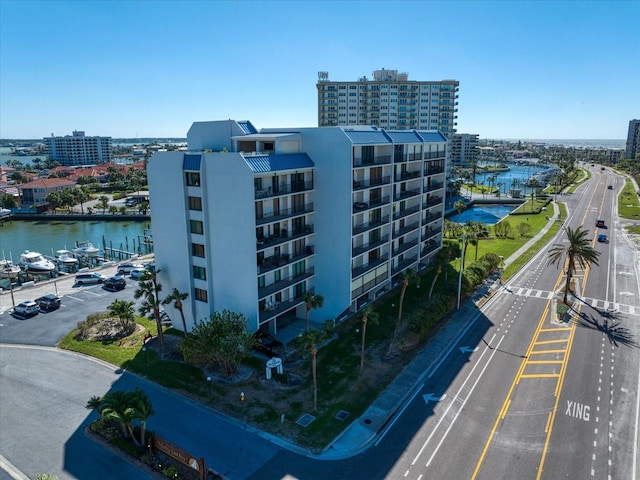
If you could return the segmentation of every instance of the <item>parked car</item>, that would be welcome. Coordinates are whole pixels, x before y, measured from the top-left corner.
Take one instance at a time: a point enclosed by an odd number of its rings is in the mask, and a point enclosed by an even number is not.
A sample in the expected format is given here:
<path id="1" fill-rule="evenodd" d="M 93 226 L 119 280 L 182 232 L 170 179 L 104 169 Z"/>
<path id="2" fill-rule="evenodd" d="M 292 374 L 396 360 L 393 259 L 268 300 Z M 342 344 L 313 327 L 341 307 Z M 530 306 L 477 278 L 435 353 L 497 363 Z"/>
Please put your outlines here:
<path id="1" fill-rule="evenodd" d="M 610 191 L 611 189 L 612 191 L 613 187 L 612 185 L 608 185 L 608 187 L 607 187 Z"/>
<path id="2" fill-rule="evenodd" d="M 91 284 L 99 284 L 103 283 L 106 278 L 104 275 L 97 273 L 84 273 L 82 274 L 78 274 L 75 278 L 76 284 L 80 285 Z"/>
<path id="3" fill-rule="evenodd" d="M 144 269 L 144 265 L 131 262 L 127 262 L 119 265 L 117 271 L 120 274 L 127 274 L 131 272 L 132 270 L 137 269 Z"/>
<path id="4" fill-rule="evenodd" d="M 18 304 L 14 306 L 14 313 L 18 314 L 25 317 L 29 317 L 37 315 L 39 312 L 40 308 L 35 301 L 25 301 Z"/>
<path id="5" fill-rule="evenodd" d="M 270 334 L 262 330 L 259 330 L 253 334 L 253 335 L 257 342 L 255 346 L 254 345 L 254 350 L 258 351 L 265 354 L 271 358 L 274 357 L 282 357 L 284 354 L 284 347 L 283 343 L 276 339 Z"/>
<path id="6" fill-rule="evenodd" d="M 146 269 L 153 273 L 154 272 L 155 272 L 156 265 L 155 267 L 155 261 L 151 261 L 153 262 L 149 262 L 144 265 L 145 269 Z"/>
<path id="7" fill-rule="evenodd" d="M 606 234 L 599 234 L 597 237 L 597 241 L 603 243 L 608 243 L 608 239 Z"/>
<path id="8" fill-rule="evenodd" d="M 123 290 L 126 286 L 126 280 L 122 277 L 115 276 L 111 277 L 104 281 L 103 286 L 104 289 L 112 291 L 118 291 Z"/>
<path id="9" fill-rule="evenodd" d="M 39 307 L 40 310 L 47 312 L 52 311 L 57 309 L 61 307 L 61 302 L 60 298 L 56 295 L 52 294 L 47 294 L 36 299 L 35 301 Z"/>
<path id="10" fill-rule="evenodd" d="M 139 280 L 141 277 L 149 272 L 147 269 L 143 268 L 137 268 L 130 271 L 130 278 L 134 280 Z"/>

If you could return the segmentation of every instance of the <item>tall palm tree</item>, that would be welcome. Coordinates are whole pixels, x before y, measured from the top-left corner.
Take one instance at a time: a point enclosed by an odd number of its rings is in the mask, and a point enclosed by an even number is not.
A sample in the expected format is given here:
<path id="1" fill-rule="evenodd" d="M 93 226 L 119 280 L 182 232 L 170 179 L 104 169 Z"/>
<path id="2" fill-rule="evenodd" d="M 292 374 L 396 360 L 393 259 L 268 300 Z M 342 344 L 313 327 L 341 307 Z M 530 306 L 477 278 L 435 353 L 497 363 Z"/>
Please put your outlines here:
<path id="1" fill-rule="evenodd" d="M 399 308 L 398 312 L 397 325 L 400 325 L 402 317 L 403 304 L 407 288 L 411 282 L 416 278 L 415 272 L 411 269 L 407 269 L 400 273 L 400 281 L 402 286 L 399 301 Z"/>
<path id="2" fill-rule="evenodd" d="M 485 238 L 489 236 L 489 230 L 487 226 L 484 222 L 472 221 L 468 221 L 465 225 L 465 230 L 467 242 L 472 244 L 475 248 L 475 259 L 477 262 L 478 250 L 478 246 L 480 239 Z"/>
<path id="3" fill-rule="evenodd" d="M 433 259 L 433 261 L 436 271 L 429 290 L 428 297 L 430 299 L 433 293 L 434 288 L 437 281 L 444 267 L 449 263 L 450 259 L 450 249 L 447 245 L 443 244 L 442 248 L 437 252 Z"/>
<path id="4" fill-rule="evenodd" d="M 161 356 L 164 357 L 164 349 L 163 334 L 160 316 L 160 303 L 159 294 L 162 289 L 162 285 L 157 282 L 157 274 L 161 270 L 148 271 L 139 279 L 138 286 L 134 293 L 134 299 L 144 299 L 139 308 L 140 314 L 146 316 L 152 313 L 155 320 L 161 349 Z"/>
<path id="5" fill-rule="evenodd" d="M 373 325 L 377 323 L 378 319 L 378 315 L 371 306 L 365 306 L 360 312 L 362 324 L 361 351 L 361 355 L 360 370 L 362 374 L 364 367 L 364 360 L 365 344 L 367 325 L 372 324 Z"/>
<path id="6" fill-rule="evenodd" d="M 154 413 L 152 405 L 146 393 L 137 386 L 133 392 L 128 392 L 129 394 L 128 402 L 131 409 L 133 409 L 133 415 L 136 420 L 140 421 L 140 439 L 137 443 L 132 431 L 132 437 L 139 446 L 145 446 L 146 434 L 146 422 Z"/>
<path id="7" fill-rule="evenodd" d="M 576 229 L 566 226 L 565 230 L 567 237 L 567 244 L 556 244 L 549 250 L 549 263 L 560 266 L 561 264 L 565 265 L 566 280 L 564 292 L 564 302 L 566 305 L 571 282 L 577 265 L 584 269 L 593 264 L 598 266 L 598 259 L 600 252 L 596 251 L 592 246 L 591 240 L 586 237 L 590 232 L 580 226 Z"/>
<path id="8" fill-rule="evenodd" d="M 311 362 L 313 386 L 313 408 L 315 412 L 317 409 L 318 386 L 317 377 L 317 360 L 318 346 L 327 339 L 328 335 L 326 327 L 324 330 L 312 330 L 304 332 L 294 340 L 296 344 L 301 350 L 310 354 L 311 358 Z"/>
<path id="9" fill-rule="evenodd" d="M 309 332 L 309 319 L 311 310 L 314 309 L 321 308 L 324 301 L 324 297 L 311 291 L 307 291 L 302 295 L 302 299 L 305 303 L 306 311 L 306 331 Z"/>
<path id="10" fill-rule="evenodd" d="M 128 392 L 124 391 L 112 391 L 104 395 L 100 404 L 99 409 L 101 417 L 114 420 L 120 424 L 124 437 L 127 438 L 131 435 L 131 423 L 134 418 L 134 413 L 128 403 Z"/>
<path id="11" fill-rule="evenodd" d="M 187 337 L 187 329 L 186 322 L 183 310 L 183 306 L 182 301 L 188 298 L 189 294 L 185 292 L 180 292 L 175 286 L 170 295 L 167 296 L 162 302 L 163 306 L 173 302 L 173 307 L 178 310 L 181 316 L 183 327 L 184 336 Z"/>

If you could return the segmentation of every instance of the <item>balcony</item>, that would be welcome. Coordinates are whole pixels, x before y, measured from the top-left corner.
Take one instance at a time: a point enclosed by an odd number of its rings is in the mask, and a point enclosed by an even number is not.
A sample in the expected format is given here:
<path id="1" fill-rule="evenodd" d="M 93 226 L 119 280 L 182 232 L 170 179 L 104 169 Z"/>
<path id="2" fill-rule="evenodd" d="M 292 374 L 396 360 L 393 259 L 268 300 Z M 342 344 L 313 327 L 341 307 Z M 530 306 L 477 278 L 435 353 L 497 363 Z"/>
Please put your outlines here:
<path id="1" fill-rule="evenodd" d="M 405 242 L 398 246 L 398 248 L 392 250 L 392 257 L 394 257 L 418 245 L 420 239 L 416 238 L 415 239 Z"/>
<path id="2" fill-rule="evenodd" d="M 428 227 L 424 230 L 423 240 L 427 240 L 432 239 L 442 233 L 442 228 Z"/>
<path id="3" fill-rule="evenodd" d="M 403 155 L 398 154 L 394 155 L 394 163 L 402 163 L 407 162 L 418 161 L 422 160 L 422 154 L 420 153 L 413 153 L 409 154 L 401 154 Z M 404 124 L 407 122 L 403 120 L 404 121 L 398 122 Z"/>
<path id="4" fill-rule="evenodd" d="M 397 220 L 401 218 L 403 218 L 419 211 L 420 210 L 420 206 L 418 204 L 417 206 L 406 208 L 397 212 L 393 214 L 393 220 Z"/>
<path id="5" fill-rule="evenodd" d="M 355 278 L 378 266 L 379 266 L 388 260 L 388 254 L 386 254 L 374 260 L 373 260 L 366 264 L 352 269 L 352 278 Z"/>
<path id="6" fill-rule="evenodd" d="M 436 221 L 441 219 L 442 218 L 441 215 L 439 215 L 428 213 L 423 219 L 423 225 L 425 225 Z"/>
<path id="7" fill-rule="evenodd" d="M 392 276 L 394 276 L 399 273 L 413 264 L 417 262 L 418 258 L 417 255 L 401 261 L 398 264 L 392 268 Z"/>
<path id="8" fill-rule="evenodd" d="M 362 222 L 357 224 L 353 226 L 353 236 L 381 226 L 387 224 L 389 221 L 389 216 L 387 215 L 376 221 L 370 222 Z"/>
<path id="9" fill-rule="evenodd" d="M 433 183 L 424 186 L 423 193 L 427 193 L 430 192 L 444 188 L 444 183 L 442 182 L 431 182 Z"/>
<path id="10" fill-rule="evenodd" d="M 303 302 L 301 294 L 299 296 L 286 300 L 276 303 L 268 309 L 262 310 L 259 313 L 259 323 L 262 324 L 275 317 L 295 307 Z"/>
<path id="11" fill-rule="evenodd" d="M 372 199 L 368 202 L 354 202 L 353 207 L 353 213 L 357 213 L 373 208 L 388 204 L 389 202 L 389 196 L 385 196 L 380 199 Z"/>
<path id="12" fill-rule="evenodd" d="M 274 187 L 270 186 L 263 189 L 255 189 L 255 199 L 260 199 L 269 198 L 281 195 L 310 191 L 314 189 L 313 181 L 306 181 L 308 182 L 281 183 Z"/>
<path id="13" fill-rule="evenodd" d="M 314 276 L 314 267 L 311 267 L 303 272 L 295 275 L 291 275 L 278 281 L 266 286 L 258 288 L 258 293 L 259 299 L 264 298 L 288 287 Z"/>
<path id="14" fill-rule="evenodd" d="M 390 183 L 390 176 L 385 176 L 387 177 L 376 178 L 368 180 L 353 180 L 353 190 L 356 191 L 378 186 L 386 185 Z"/>
<path id="15" fill-rule="evenodd" d="M 419 226 L 419 222 L 415 222 L 411 224 L 397 230 L 393 232 L 393 237 L 394 239 L 404 235 L 412 231 L 416 230 Z"/>
<path id="16" fill-rule="evenodd" d="M 443 203 L 443 199 L 440 197 L 436 198 L 430 199 L 423 205 L 427 208 L 442 204 Z"/>
<path id="17" fill-rule="evenodd" d="M 433 152 L 427 153 L 426 151 L 424 156 L 425 160 L 432 159 L 437 159 L 441 158 L 444 159 L 446 155 L 446 153 L 444 150 L 440 152 Z"/>
<path id="18" fill-rule="evenodd" d="M 385 273 L 379 275 L 374 279 L 369 281 L 360 287 L 357 288 L 351 292 L 352 300 L 354 300 L 367 291 L 384 282 L 388 279 L 388 275 L 385 271 Z"/>
<path id="19" fill-rule="evenodd" d="M 428 240 L 430 241 L 427 241 L 423 248 L 421 252 L 421 256 L 423 257 L 428 255 L 434 252 L 439 249 L 439 243 L 433 240 Z"/>
<path id="20" fill-rule="evenodd" d="M 420 177 L 421 175 L 421 171 L 414 171 L 410 172 L 402 172 L 400 173 L 395 175 L 395 180 L 396 182 L 414 179 Z"/>
<path id="21" fill-rule="evenodd" d="M 420 188 L 416 188 L 416 189 L 400 191 L 400 192 L 394 195 L 394 201 L 398 201 L 413 197 L 421 194 L 421 190 Z"/>
<path id="22" fill-rule="evenodd" d="M 293 256 L 286 254 L 275 255 L 271 257 L 264 258 L 260 264 L 258 264 L 258 275 L 263 274 L 288 264 L 293 263 L 311 256 L 314 254 L 314 249 L 313 245 L 307 245 L 303 253 L 294 254 Z"/>
<path id="23" fill-rule="evenodd" d="M 303 215 L 313 212 L 314 204 L 310 203 L 303 206 L 286 209 L 281 209 L 274 212 L 263 213 L 260 215 L 256 214 L 256 225 L 262 225 L 269 223 L 279 221 L 285 219 Z"/>
<path id="24" fill-rule="evenodd" d="M 386 235 L 377 240 L 377 241 L 362 245 L 352 248 L 352 257 L 354 257 L 364 253 L 374 248 L 379 247 L 388 242 L 390 236 Z"/>
<path id="25" fill-rule="evenodd" d="M 257 238 L 257 251 L 286 243 L 293 240 L 301 238 L 314 233 L 314 225 L 305 225 L 304 229 L 295 230 L 289 235 L 287 230 L 284 229 L 280 231 L 280 235 L 276 235 L 268 237 Z"/>
<path id="26" fill-rule="evenodd" d="M 378 165 L 391 164 L 391 155 L 384 155 L 382 156 L 376 156 L 372 158 L 353 158 L 353 164 L 354 168 Z"/>

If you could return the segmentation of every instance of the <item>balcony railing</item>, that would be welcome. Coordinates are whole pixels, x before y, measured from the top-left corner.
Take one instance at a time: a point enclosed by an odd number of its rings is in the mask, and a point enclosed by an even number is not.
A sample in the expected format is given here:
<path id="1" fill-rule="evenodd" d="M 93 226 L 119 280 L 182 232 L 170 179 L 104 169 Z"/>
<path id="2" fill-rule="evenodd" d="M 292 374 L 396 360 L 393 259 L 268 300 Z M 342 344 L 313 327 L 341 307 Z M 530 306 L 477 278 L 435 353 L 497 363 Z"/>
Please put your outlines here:
<path id="1" fill-rule="evenodd" d="M 304 229 L 295 230 L 289 235 L 287 230 L 280 230 L 280 235 L 260 238 L 257 239 L 257 249 L 261 250 L 278 245 L 303 237 L 314 233 L 314 225 L 305 225 Z"/>
<path id="2" fill-rule="evenodd" d="M 282 254 L 264 258 L 260 264 L 258 264 L 258 274 L 263 274 L 288 264 L 293 263 L 311 256 L 314 254 L 314 247 L 311 245 L 307 245 L 304 251 L 292 256 L 288 254 Z"/>
<path id="3" fill-rule="evenodd" d="M 303 272 L 293 275 L 288 276 L 278 281 L 266 286 L 258 288 L 258 294 L 260 299 L 264 298 L 288 287 L 304 280 L 311 277 L 315 274 L 314 267 L 310 267 Z"/>
<path id="4" fill-rule="evenodd" d="M 267 223 L 279 221 L 283 219 L 299 216 L 313 212 L 314 205 L 312 202 L 304 205 L 287 209 L 279 209 L 278 211 L 263 213 L 259 216 L 256 212 L 256 221 L 257 225 L 262 225 Z"/>
<path id="5" fill-rule="evenodd" d="M 426 256 L 432 253 L 438 249 L 439 248 L 439 244 L 433 240 L 429 240 L 422 249 L 421 254 L 422 257 Z"/>
<path id="6" fill-rule="evenodd" d="M 426 207 L 430 207 L 438 205 L 443 203 L 443 199 L 441 197 L 437 197 L 439 198 L 429 199 L 425 204 Z"/>
<path id="7" fill-rule="evenodd" d="M 440 174 L 444 173 L 445 170 L 444 167 L 428 167 L 426 168 L 425 169 L 425 176 Z"/>
<path id="8" fill-rule="evenodd" d="M 415 189 L 401 191 L 395 194 L 394 197 L 394 201 L 398 201 L 413 197 L 418 195 L 422 193 L 420 187 Z"/>
<path id="9" fill-rule="evenodd" d="M 392 257 L 394 257 L 418 245 L 420 239 L 416 238 L 412 240 L 405 242 L 392 251 Z"/>
<path id="10" fill-rule="evenodd" d="M 401 261 L 398 264 L 392 268 L 392 276 L 394 276 L 413 264 L 418 261 L 417 255 Z"/>
<path id="11" fill-rule="evenodd" d="M 262 199 L 287 194 L 303 192 L 313 190 L 313 181 L 308 181 L 304 182 L 280 183 L 274 187 L 270 186 L 263 189 L 255 189 L 255 199 Z"/>
<path id="12" fill-rule="evenodd" d="M 422 172 L 418 171 L 412 171 L 410 172 L 402 172 L 398 174 L 395 175 L 395 180 L 396 182 L 401 181 L 408 180 L 420 177 Z"/>
<path id="13" fill-rule="evenodd" d="M 394 239 L 413 231 L 418 228 L 419 224 L 419 222 L 415 222 L 411 224 L 397 230 L 393 232 L 393 237 Z"/>
<path id="14" fill-rule="evenodd" d="M 353 226 L 353 236 L 367 231 L 381 226 L 389 222 L 389 217 L 388 215 L 381 218 L 380 220 L 371 222 L 362 222 Z"/>
<path id="15" fill-rule="evenodd" d="M 388 260 L 388 254 L 386 254 L 374 260 L 373 260 L 366 264 L 352 269 L 352 278 L 355 278 L 376 267 L 382 264 Z"/>
<path id="16" fill-rule="evenodd" d="M 354 257 L 361 254 L 366 252 L 372 249 L 380 246 L 388 242 L 390 236 L 386 235 L 377 240 L 377 241 L 355 247 L 352 250 L 352 256 Z"/>
<path id="17" fill-rule="evenodd" d="M 433 183 L 424 186 L 423 192 L 426 193 L 430 192 L 444 188 L 444 184 L 443 182 L 439 182 L 437 183 Z"/>
<path id="18" fill-rule="evenodd" d="M 401 154 L 394 155 L 394 163 L 400 163 L 423 160 L 422 159 L 422 154 L 420 153 L 412 153 L 408 154 Z M 405 122 L 400 122 L 403 123 L 407 123 Z"/>
<path id="19" fill-rule="evenodd" d="M 423 240 L 426 240 L 431 239 L 436 236 L 442 233 L 442 229 L 440 228 L 426 227 L 424 233 Z"/>
<path id="20" fill-rule="evenodd" d="M 414 213 L 420 210 L 420 206 L 416 206 L 412 207 L 406 208 L 397 212 L 393 214 L 393 219 L 396 220 L 405 217 Z"/>
<path id="21" fill-rule="evenodd" d="M 353 185 L 353 190 L 361 190 L 373 187 L 389 184 L 391 176 L 387 176 L 385 177 L 378 178 L 367 180 L 354 180 Z"/>
<path id="22" fill-rule="evenodd" d="M 387 280 L 389 274 L 385 273 L 378 275 L 376 278 L 369 281 L 357 288 L 352 291 L 352 300 L 354 300 L 365 292 L 371 289 Z"/>
<path id="23" fill-rule="evenodd" d="M 391 164 L 391 155 L 383 155 L 381 156 L 376 156 L 372 158 L 353 158 L 353 165 L 355 168 L 376 165 Z"/>
<path id="24" fill-rule="evenodd" d="M 357 213 L 389 203 L 389 196 L 385 196 L 380 199 L 370 199 L 369 202 L 354 202 L 353 207 L 353 213 Z"/>
<path id="25" fill-rule="evenodd" d="M 276 303 L 268 309 L 261 310 L 259 313 L 259 322 L 261 325 L 271 319 L 295 307 L 303 302 L 301 294 L 299 296 L 286 300 Z"/>
<path id="26" fill-rule="evenodd" d="M 423 224 L 428 224 L 438 220 L 441 219 L 441 215 L 429 214 L 423 218 Z"/>

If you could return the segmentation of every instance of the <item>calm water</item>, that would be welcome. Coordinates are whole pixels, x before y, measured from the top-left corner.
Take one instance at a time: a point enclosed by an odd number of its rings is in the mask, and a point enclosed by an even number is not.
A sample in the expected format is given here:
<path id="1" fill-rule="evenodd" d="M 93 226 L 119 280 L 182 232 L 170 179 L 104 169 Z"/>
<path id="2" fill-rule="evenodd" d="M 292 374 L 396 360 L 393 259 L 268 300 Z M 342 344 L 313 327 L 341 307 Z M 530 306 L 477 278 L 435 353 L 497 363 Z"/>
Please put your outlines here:
<path id="1" fill-rule="evenodd" d="M 446 219 L 456 223 L 465 223 L 471 221 L 481 222 L 490 225 L 494 225 L 520 205 L 478 205 L 468 208 L 459 214 L 451 215 Z"/>
<path id="2" fill-rule="evenodd" d="M 52 252 L 62 249 L 72 249 L 76 242 L 89 241 L 99 248 L 103 249 L 103 239 L 107 247 L 122 249 L 132 252 L 138 253 L 138 245 L 146 230 L 150 230 L 150 222 L 146 221 L 135 222 L 131 221 L 29 221 L 13 220 L 0 227 L 0 255 L 4 254 L 7 259 L 11 258 L 17 263 L 20 254 L 25 250 L 37 251 L 45 255 L 52 256 Z"/>

